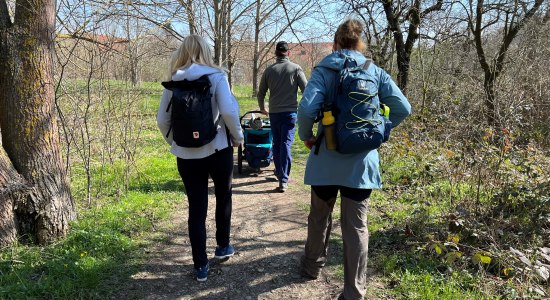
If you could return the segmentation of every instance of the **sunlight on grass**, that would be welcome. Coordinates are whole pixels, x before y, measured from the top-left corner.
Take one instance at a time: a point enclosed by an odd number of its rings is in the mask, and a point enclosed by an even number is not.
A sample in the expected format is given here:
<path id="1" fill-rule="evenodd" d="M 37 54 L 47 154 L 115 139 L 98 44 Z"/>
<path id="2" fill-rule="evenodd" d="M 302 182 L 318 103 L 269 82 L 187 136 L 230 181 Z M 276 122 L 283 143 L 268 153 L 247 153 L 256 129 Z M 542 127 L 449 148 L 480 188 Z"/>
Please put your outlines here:
<path id="1" fill-rule="evenodd" d="M 18 245 L 0 251 L 0 299 L 86 299 L 93 298 L 104 299 L 118 290 L 108 282 L 113 278 L 119 280 L 127 277 L 134 272 L 138 261 L 144 255 L 140 250 L 147 241 L 145 237 L 156 229 L 157 225 L 171 216 L 183 199 L 184 189 L 175 165 L 175 159 L 158 131 L 154 117 L 162 90 L 157 83 L 145 83 L 135 92 L 141 108 L 144 112 L 152 116 L 145 120 L 148 128 L 143 132 L 134 167 L 130 168 L 129 191 L 119 191 L 127 168 L 119 158 L 105 165 L 95 157 L 91 161 L 91 170 L 92 196 L 98 195 L 91 208 L 86 208 L 85 198 L 87 181 L 82 162 L 75 161 L 71 165 L 71 183 L 73 195 L 79 208 L 79 219 L 72 223 L 71 229 L 66 239 L 45 247 Z M 111 88 L 127 89 L 122 82 L 109 82 Z M 85 85 L 85 82 L 73 82 L 77 85 Z"/>
<path id="2" fill-rule="evenodd" d="M 426 272 L 415 274 L 406 269 L 403 273 L 394 276 L 399 279 L 399 285 L 394 292 L 402 294 L 404 299 L 433 300 L 479 299 L 498 299 L 494 297 L 488 297 L 476 291 L 476 279 L 467 274 L 452 273 L 452 276 L 442 276 L 432 272 Z"/>

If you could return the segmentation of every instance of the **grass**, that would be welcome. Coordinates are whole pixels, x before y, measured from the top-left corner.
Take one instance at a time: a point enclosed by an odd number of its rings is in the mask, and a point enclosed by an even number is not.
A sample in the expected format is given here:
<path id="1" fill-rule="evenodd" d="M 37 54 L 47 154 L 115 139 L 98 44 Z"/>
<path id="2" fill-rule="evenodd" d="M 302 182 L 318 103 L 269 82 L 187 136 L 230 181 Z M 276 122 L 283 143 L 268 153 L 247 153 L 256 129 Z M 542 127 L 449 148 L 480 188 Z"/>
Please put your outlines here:
<path id="1" fill-rule="evenodd" d="M 155 192 L 130 192 L 119 200 L 105 199 L 100 207 L 80 211 L 79 219 L 72 224 L 70 232 L 66 239 L 45 247 L 19 245 L 0 251 L 0 299 L 62 299 L 85 298 L 104 298 L 118 290 L 109 283 L 112 278 L 123 279 L 133 273 L 140 257 L 140 250 L 145 242 L 143 235 L 155 229 L 155 224 L 169 216 L 181 198 L 173 193 L 159 191 Z"/>
<path id="2" fill-rule="evenodd" d="M 130 167 L 127 190 L 120 189 L 127 166 L 124 159 L 115 156 L 113 162 L 102 164 L 100 158 L 96 156 L 91 159 L 92 206 L 88 207 L 86 200 L 86 179 L 82 163 L 77 160 L 71 165 L 71 185 L 74 197 L 77 203 L 79 218 L 71 224 L 71 229 L 66 239 L 44 247 L 40 247 L 20 244 L 0 251 L 0 299 L 60 299 L 89 298 L 105 299 L 117 291 L 135 270 L 136 266 L 143 257 L 143 249 L 148 242 L 147 236 L 164 220 L 168 219 L 182 201 L 184 189 L 176 169 L 174 157 L 168 152 L 168 147 L 156 129 L 155 118 L 146 117 L 142 134 L 134 165 Z M 146 115 L 155 116 L 162 90 L 159 84 L 143 84 L 139 89 L 130 90 L 128 95 L 136 98 L 139 110 Z M 111 87 L 126 95 L 126 86 L 119 82 L 109 82 Z M 74 82 L 76 90 L 81 89 L 85 82 Z"/>
<path id="3" fill-rule="evenodd" d="M 407 299 L 436 300 L 445 299 L 445 300 L 468 299 L 493 299 L 493 297 L 484 295 L 477 290 L 477 285 L 480 278 L 476 278 L 465 272 L 459 273 L 456 272 L 449 276 L 440 275 L 433 271 L 425 272 L 421 272 L 416 274 L 411 271 L 407 270 L 399 275 L 399 282 L 395 292 L 399 294 L 407 295 Z"/>
<path id="4" fill-rule="evenodd" d="M 472 257 L 477 250 L 487 251 L 495 259 L 505 256 L 509 245 L 525 249 L 535 249 L 548 243 L 544 218 L 550 219 L 549 185 L 544 172 L 550 165 L 547 157 L 538 153 L 525 153 L 525 164 L 515 163 L 516 158 L 476 155 L 484 158 L 482 172 L 471 173 L 466 165 L 471 162 L 467 154 L 432 140 L 422 141 L 410 123 L 405 123 L 381 150 L 384 189 L 373 193 L 370 200 L 369 222 L 370 240 L 369 268 L 377 273 L 374 277 L 383 288 L 368 287 L 371 296 L 396 299 L 512 299 L 516 297 L 537 297 L 531 286 L 540 286 L 549 294 L 549 287 L 537 283 L 536 277 L 523 273 L 509 279 L 502 278 L 489 267 L 472 263 Z M 162 91 L 158 83 L 145 83 L 139 88 L 130 90 L 123 99 L 135 99 L 136 109 L 145 117 L 133 165 L 128 166 L 121 156 L 106 164 L 101 163 L 96 151 L 90 165 L 93 202 L 89 208 L 86 202 L 86 179 L 82 163 L 75 159 L 71 171 L 72 190 L 79 209 L 79 219 L 74 222 L 66 239 L 45 247 L 18 245 L 0 250 L 0 299 L 108 298 L 132 273 L 143 254 L 148 235 L 164 220 L 168 219 L 182 201 L 184 190 L 175 166 L 175 160 L 156 127 L 155 117 Z M 292 147 L 293 160 L 292 175 L 294 186 L 308 190 L 308 186 L 300 185 L 309 151 L 297 138 Z M 343 278 L 342 255 L 343 244 L 339 232 L 333 230 L 328 271 L 337 278 Z M 251 97 L 250 86 L 234 88 L 242 112 L 257 109 L 257 100 Z M 465 227 L 455 235 L 448 231 L 450 214 L 456 214 Z M 112 90 L 126 91 L 127 85 L 119 82 L 109 82 Z M 496 192 L 491 182 L 510 182 L 506 189 Z M 520 270 L 510 259 L 500 262 Z M 305 199 L 298 209 L 307 210 L 309 201 Z M 86 82 L 74 82 L 74 89 L 81 89 Z M 339 209 L 334 209 L 334 223 L 339 217 Z M 449 257 L 459 252 L 461 256 L 451 261 Z M 124 181 L 127 170 L 129 175 L 126 189 Z M 498 166 L 500 173 L 487 171 Z M 405 234 L 405 228 L 412 229 L 412 234 Z M 534 261 L 536 250 L 530 252 Z M 115 287 L 112 280 L 120 281 Z M 497 235 L 498 229 L 505 233 Z"/>

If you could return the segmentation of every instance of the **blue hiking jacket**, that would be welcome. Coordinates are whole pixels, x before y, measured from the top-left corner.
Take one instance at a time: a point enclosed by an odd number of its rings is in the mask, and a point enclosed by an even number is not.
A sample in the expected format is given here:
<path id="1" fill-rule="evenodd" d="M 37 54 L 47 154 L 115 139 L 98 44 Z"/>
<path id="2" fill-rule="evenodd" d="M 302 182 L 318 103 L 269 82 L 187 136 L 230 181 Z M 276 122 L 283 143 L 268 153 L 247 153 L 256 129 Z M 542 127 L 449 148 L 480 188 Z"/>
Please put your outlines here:
<path id="1" fill-rule="evenodd" d="M 324 139 L 321 143 L 319 154 L 315 155 L 312 150 L 307 161 L 304 182 L 308 185 L 338 185 L 352 188 L 371 189 L 380 189 L 382 184 L 379 166 L 379 155 L 377 150 L 373 150 L 354 154 L 341 154 L 335 151 L 326 150 Z M 366 59 L 362 54 L 356 51 L 344 49 L 335 52 L 325 57 L 313 71 L 304 92 L 298 108 L 298 133 L 302 142 L 313 137 L 314 120 L 318 117 L 326 97 L 330 96 L 330 89 L 332 89 L 338 73 L 343 67 L 346 55 L 355 59 L 358 65 L 365 63 Z M 411 114 L 411 105 L 389 75 L 381 68 L 372 63 L 367 71 L 372 73 L 379 82 L 379 96 L 380 102 L 386 104 L 390 109 L 390 119 L 395 129 L 405 118 Z"/>

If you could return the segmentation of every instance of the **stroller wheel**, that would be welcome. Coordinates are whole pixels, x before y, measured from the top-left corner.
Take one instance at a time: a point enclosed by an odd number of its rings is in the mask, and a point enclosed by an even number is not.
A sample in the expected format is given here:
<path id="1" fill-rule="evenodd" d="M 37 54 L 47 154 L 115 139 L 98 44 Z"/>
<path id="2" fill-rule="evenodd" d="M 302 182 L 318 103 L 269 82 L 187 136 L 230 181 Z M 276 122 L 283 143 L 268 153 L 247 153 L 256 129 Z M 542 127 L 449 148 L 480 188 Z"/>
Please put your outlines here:
<path id="1" fill-rule="evenodd" d="M 242 145 L 239 145 L 238 148 L 238 173 L 241 174 L 242 174 L 242 168 L 243 156 L 243 152 Z"/>

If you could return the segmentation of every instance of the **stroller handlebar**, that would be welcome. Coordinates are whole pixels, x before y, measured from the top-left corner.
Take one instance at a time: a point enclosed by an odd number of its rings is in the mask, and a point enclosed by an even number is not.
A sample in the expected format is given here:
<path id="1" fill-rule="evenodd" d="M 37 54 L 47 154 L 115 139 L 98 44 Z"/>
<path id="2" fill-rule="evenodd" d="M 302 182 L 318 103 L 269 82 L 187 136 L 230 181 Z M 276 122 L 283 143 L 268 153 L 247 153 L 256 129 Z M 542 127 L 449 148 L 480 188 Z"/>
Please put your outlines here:
<path id="1" fill-rule="evenodd" d="M 240 121 L 242 125 L 242 121 L 246 115 L 254 113 L 258 113 L 262 114 L 262 111 L 258 110 L 251 110 L 253 111 L 248 111 L 243 114 L 240 118 Z"/>

